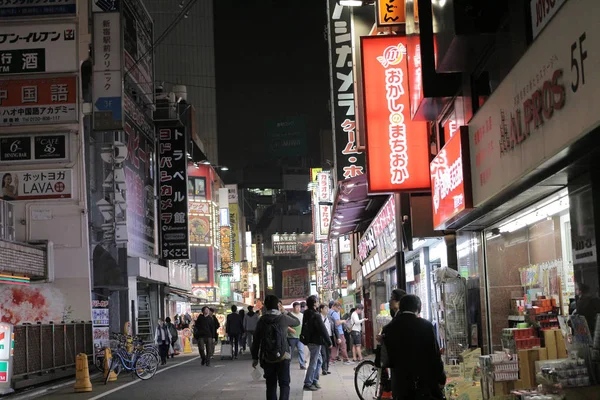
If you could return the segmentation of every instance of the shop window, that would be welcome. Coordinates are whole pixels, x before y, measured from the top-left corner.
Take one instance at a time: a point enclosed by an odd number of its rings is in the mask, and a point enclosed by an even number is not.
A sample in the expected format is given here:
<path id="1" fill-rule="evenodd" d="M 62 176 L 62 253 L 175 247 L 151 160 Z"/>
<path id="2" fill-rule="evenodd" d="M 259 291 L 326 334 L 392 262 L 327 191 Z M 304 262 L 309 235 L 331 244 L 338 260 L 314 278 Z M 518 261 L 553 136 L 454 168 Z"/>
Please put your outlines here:
<path id="1" fill-rule="evenodd" d="M 207 264 L 198 264 L 195 266 L 196 272 L 196 273 L 194 277 L 193 283 L 209 283 L 209 279 L 208 266 Z"/>
<path id="2" fill-rule="evenodd" d="M 193 200 L 206 200 L 206 178 L 202 177 L 190 177 L 188 180 L 188 196 Z"/>
<path id="3" fill-rule="evenodd" d="M 574 300 L 575 290 L 573 265 L 569 249 L 571 246 L 569 204 L 569 194 L 565 189 L 516 215 L 501 222 L 485 231 L 485 238 L 491 330 L 490 338 L 493 350 L 500 350 L 504 347 L 502 341 L 503 328 L 518 327 L 520 323 L 542 329 L 558 328 L 557 315 L 568 315 L 570 302 Z"/>

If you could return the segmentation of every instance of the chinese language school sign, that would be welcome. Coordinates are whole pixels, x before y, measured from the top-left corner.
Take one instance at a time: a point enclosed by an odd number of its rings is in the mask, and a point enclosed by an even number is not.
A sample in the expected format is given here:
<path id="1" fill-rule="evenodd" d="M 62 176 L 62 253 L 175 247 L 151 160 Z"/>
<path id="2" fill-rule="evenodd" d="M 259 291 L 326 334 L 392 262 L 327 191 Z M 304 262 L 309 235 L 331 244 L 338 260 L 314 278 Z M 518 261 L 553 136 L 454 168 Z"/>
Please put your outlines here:
<path id="1" fill-rule="evenodd" d="M 0 126 L 7 126 L 52 124 L 76 122 L 78 118 L 77 95 L 77 81 L 75 76 L 66 76 L 68 77 L 0 80 Z"/>
<path id="2" fill-rule="evenodd" d="M 55 169 L 53 170 L 8 171 L 0 171 L 2 191 L 0 198 L 7 201 L 20 200 L 34 200 L 47 199 L 72 198 L 72 174 L 70 169 Z"/>
<path id="3" fill-rule="evenodd" d="M 430 189 L 429 162 L 429 148 L 427 126 L 426 122 L 414 121 L 410 120 L 410 108 L 406 54 L 406 37 L 396 36 L 375 36 L 361 38 L 366 124 L 367 170 L 370 193 L 383 193 L 397 191 L 422 191 Z"/>
<path id="4" fill-rule="evenodd" d="M 19 74 L 38 72 L 54 73 L 65 72 L 76 72 L 78 68 L 77 44 L 75 24 L 27 24 L 10 25 L 0 24 L 0 75 Z"/>
<path id="5" fill-rule="evenodd" d="M 433 224 L 435 229 L 445 229 L 449 221 L 471 207 L 472 201 L 470 171 L 470 162 L 468 150 L 468 130 L 464 128 L 456 132 L 433 160 L 430 167 L 433 208 Z"/>
<path id="6" fill-rule="evenodd" d="M 171 121 L 170 126 L 164 125 L 158 127 L 159 150 L 158 154 L 160 189 L 160 224 L 161 258 L 171 260 L 184 260 L 189 259 L 189 244 L 187 182 L 187 157 L 185 128 Z"/>

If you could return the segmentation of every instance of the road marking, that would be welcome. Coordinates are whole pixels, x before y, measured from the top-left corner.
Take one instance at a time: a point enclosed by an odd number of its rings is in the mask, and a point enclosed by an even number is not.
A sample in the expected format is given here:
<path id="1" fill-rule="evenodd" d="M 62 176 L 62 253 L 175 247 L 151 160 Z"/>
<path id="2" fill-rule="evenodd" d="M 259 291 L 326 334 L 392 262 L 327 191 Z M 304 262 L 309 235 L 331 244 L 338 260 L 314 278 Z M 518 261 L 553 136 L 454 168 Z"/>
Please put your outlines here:
<path id="1" fill-rule="evenodd" d="M 138 383 L 142 381 L 140 378 L 135 380 L 127 383 L 96 396 L 87 400 L 95 400 L 99 399 L 133 385 Z M 189 360 L 167 367 L 156 372 L 156 375 L 166 371 L 188 363 L 196 360 L 201 357 L 197 356 Z"/>

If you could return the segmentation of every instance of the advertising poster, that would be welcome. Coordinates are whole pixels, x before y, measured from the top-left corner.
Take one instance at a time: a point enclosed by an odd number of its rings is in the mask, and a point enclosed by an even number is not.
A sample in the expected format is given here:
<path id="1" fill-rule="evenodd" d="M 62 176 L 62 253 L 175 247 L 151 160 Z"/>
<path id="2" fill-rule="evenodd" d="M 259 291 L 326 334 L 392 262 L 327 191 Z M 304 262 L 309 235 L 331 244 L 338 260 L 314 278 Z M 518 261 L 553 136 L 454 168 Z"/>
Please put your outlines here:
<path id="1" fill-rule="evenodd" d="M 30 23 L 24 24 L 10 25 L 2 23 L 0 29 L 0 75 L 36 73 L 44 72 L 49 73 L 74 72 L 78 71 L 78 44 L 75 24 L 34 24 Z"/>
<path id="2" fill-rule="evenodd" d="M 0 171 L 0 175 L 2 178 L 0 199 L 8 201 L 71 198 L 72 196 L 72 170 L 68 169 L 56 169 L 54 170 L 5 171 Z"/>
<path id="3" fill-rule="evenodd" d="M 231 232 L 231 228 L 227 226 L 221 226 L 220 229 L 220 239 L 221 245 L 220 249 L 221 257 L 221 275 L 233 275 L 232 264 L 232 253 Z"/>
<path id="4" fill-rule="evenodd" d="M 131 256 L 137 256 L 147 258 L 155 258 L 155 217 L 156 213 L 154 180 L 155 170 L 154 162 L 155 158 L 153 141 L 144 133 L 139 125 L 126 116 L 125 131 L 127 135 L 127 158 L 124 163 L 127 193 L 127 217 L 128 251 Z"/>
<path id="5" fill-rule="evenodd" d="M 282 281 L 283 293 L 282 291 L 283 298 L 303 298 L 308 296 L 309 292 L 308 268 L 295 269 L 282 271 Z"/>
<path id="6" fill-rule="evenodd" d="M 239 207 L 237 203 L 230 203 L 229 206 L 229 214 L 231 230 L 232 250 L 232 260 L 237 262 L 241 261 L 241 248 L 239 230 Z"/>
<path id="7" fill-rule="evenodd" d="M 188 215 L 189 222 L 190 240 L 190 245 L 202 245 L 211 246 L 211 223 L 210 216 L 196 215 Z"/>
<path id="8" fill-rule="evenodd" d="M 109 315 L 109 301 L 105 299 L 104 300 L 94 299 L 92 302 L 92 319 L 93 341 L 95 349 L 109 346 L 110 336 L 109 338 L 110 330 L 109 326 L 110 320 Z"/>
<path id="9" fill-rule="evenodd" d="M 0 126 L 13 126 L 59 124 L 69 123 L 78 121 L 77 81 L 75 76 L 50 78 L 6 79 L 0 80 Z M 2 51 L 0 43 L 0 76 L 2 69 L 2 58 L 6 53 Z"/>

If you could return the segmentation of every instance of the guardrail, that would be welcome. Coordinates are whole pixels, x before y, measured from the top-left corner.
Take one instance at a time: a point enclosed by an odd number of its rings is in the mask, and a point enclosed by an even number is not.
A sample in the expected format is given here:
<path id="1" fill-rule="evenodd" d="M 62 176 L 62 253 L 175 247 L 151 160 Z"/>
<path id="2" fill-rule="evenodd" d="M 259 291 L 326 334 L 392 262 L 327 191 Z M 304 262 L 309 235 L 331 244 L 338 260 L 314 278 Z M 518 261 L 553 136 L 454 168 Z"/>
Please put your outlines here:
<path id="1" fill-rule="evenodd" d="M 14 327 L 15 342 L 13 364 L 13 388 L 17 389 L 75 375 L 76 357 L 78 353 L 86 353 L 91 363 L 93 352 L 92 322 L 74 323 L 19 325 Z"/>

